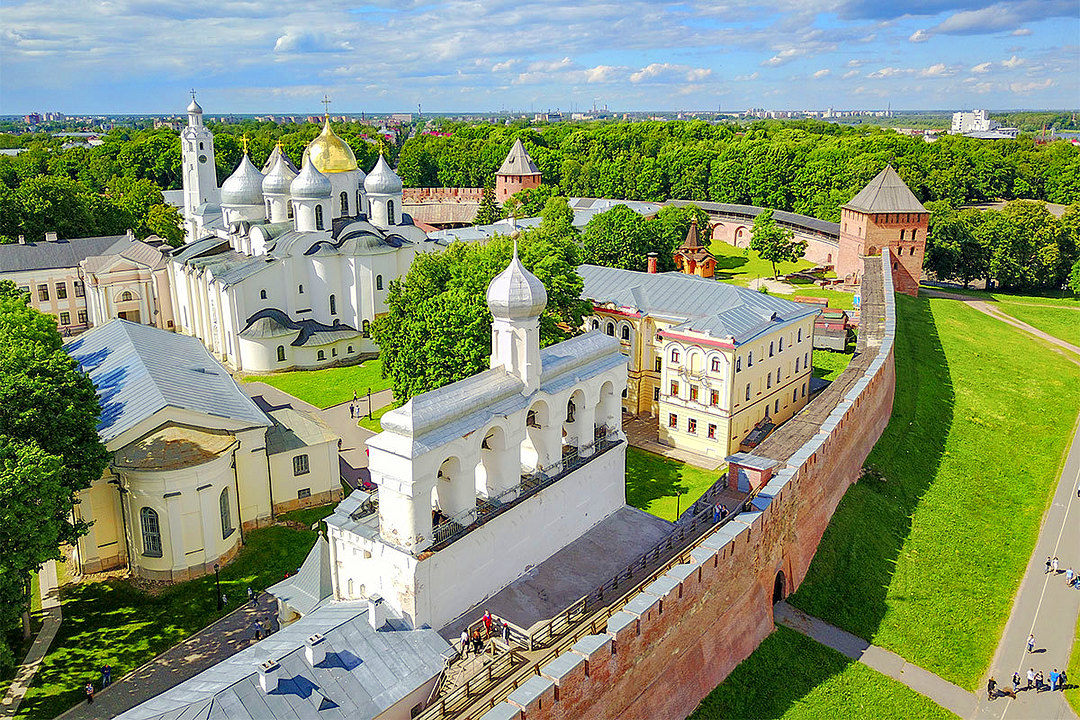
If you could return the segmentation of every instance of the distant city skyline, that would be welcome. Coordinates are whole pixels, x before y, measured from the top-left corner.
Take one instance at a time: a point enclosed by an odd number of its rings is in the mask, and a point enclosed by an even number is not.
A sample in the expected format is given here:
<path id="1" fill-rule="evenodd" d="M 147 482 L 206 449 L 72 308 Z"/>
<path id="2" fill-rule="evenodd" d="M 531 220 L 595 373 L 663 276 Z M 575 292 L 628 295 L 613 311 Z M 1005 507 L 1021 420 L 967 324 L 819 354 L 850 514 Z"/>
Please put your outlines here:
<path id="1" fill-rule="evenodd" d="M 1080 107 L 1080 19 L 1075 0 L 917 0 L 895 5 L 868 0 L 803 0 L 655 3 L 642 0 L 618 3 L 465 1 L 435 3 L 407 0 L 353 6 L 339 0 L 311 0 L 298 12 L 293 4 L 265 6 L 243 0 L 111 0 L 9 0 L 0 7 L 0 115 L 55 111 L 67 114 L 181 114 L 194 87 L 207 114 L 319 114 L 324 93 L 332 98 L 331 114 L 415 112 L 418 104 L 430 113 L 580 111 L 605 104 L 611 112 L 724 109 L 825 110 L 1020 108 L 1071 109 Z"/>

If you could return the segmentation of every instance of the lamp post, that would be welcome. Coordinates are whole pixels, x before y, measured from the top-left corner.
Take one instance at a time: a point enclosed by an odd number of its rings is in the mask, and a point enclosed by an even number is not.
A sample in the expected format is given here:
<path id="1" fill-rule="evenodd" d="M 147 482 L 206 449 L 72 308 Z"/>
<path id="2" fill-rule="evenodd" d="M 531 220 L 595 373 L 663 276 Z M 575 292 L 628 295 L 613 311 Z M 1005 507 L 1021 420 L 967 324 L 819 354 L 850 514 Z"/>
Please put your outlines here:
<path id="1" fill-rule="evenodd" d="M 675 519 L 677 523 L 681 514 L 681 496 L 682 492 L 680 488 L 676 487 L 675 489 L 677 500 L 677 509 Z"/>
<path id="2" fill-rule="evenodd" d="M 219 564 L 215 563 L 214 567 L 216 588 L 217 610 L 221 611 L 223 607 L 222 596 L 220 588 L 219 568 Z"/>

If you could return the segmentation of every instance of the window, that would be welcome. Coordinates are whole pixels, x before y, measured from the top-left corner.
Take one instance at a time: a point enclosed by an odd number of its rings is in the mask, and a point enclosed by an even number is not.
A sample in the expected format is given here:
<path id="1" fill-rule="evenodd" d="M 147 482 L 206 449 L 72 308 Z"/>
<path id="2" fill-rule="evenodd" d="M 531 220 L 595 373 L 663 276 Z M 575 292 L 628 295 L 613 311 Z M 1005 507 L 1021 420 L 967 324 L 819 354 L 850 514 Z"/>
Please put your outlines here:
<path id="1" fill-rule="evenodd" d="M 607 335 L 614 337 L 615 332 L 615 328 L 614 323 L 608 322 L 605 329 Z"/>
<path id="2" fill-rule="evenodd" d="M 687 428 L 688 433 L 696 433 L 696 419 L 688 419 Z"/>
<path id="3" fill-rule="evenodd" d="M 717 426 L 714 424 L 708 424 L 707 437 L 710 439 L 716 439 L 716 432 Z"/>
<path id="4" fill-rule="evenodd" d="M 656 357 L 655 360 L 655 371 L 657 372 L 661 372 L 662 368 L 662 360 L 660 357 Z"/>
<path id="5" fill-rule="evenodd" d="M 595 319 L 594 318 L 591 322 L 591 327 L 594 331 L 595 330 L 599 329 L 599 321 Z"/>
<path id="6" fill-rule="evenodd" d="M 395 216 L 395 211 L 394 202 L 390 200 L 386 202 L 387 214 L 387 225 L 396 225 Z"/>
<path id="7" fill-rule="evenodd" d="M 31 288 L 28 286 L 19 286 L 19 291 L 24 294 L 29 296 L 31 292 Z"/>
<path id="8" fill-rule="evenodd" d="M 660 395 L 660 388 L 658 387 L 654 387 L 653 398 L 654 401 L 659 401 Z"/>
<path id="9" fill-rule="evenodd" d="M 903 242 L 905 238 L 905 230 L 901 228 L 900 233 L 900 242 Z"/>
<path id="10" fill-rule="evenodd" d="M 264 299 L 263 300 L 267 299 L 267 292 L 265 289 L 261 289 L 263 290 L 260 290 L 260 299 Z"/>
<path id="11" fill-rule="evenodd" d="M 134 298 L 133 294 L 129 291 L 125 291 L 121 293 L 120 300 L 121 302 L 125 302 L 132 301 Z"/>
<path id="12" fill-rule="evenodd" d="M 741 369 L 741 357 L 737 357 L 736 360 L 735 371 L 740 373 Z"/>
<path id="13" fill-rule="evenodd" d="M 778 414 L 779 410 L 779 400 L 778 398 L 775 402 L 774 410 L 774 414 Z"/>
<path id="14" fill-rule="evenodd" d="M 806 396 L 806 384 L 805 382 L 802 386 L 801 396 L 804 397 Z"/>
<path id="15" fill-rule="evenodd" d="M 87 310 L 77 310 L 77 320 L 80 325 L 87 325 Z"/>
<path id="16" fill-rule="evenodd" d="M 773 357 L 774 353 L 774 343 L 770 341 L 769 350 L 769 357 Z"/>
<path id="17" fill-rule="evenodd" d="M 140 521 L 143 540 L 143 554 L 150 557 L 163 557 L 160 527 L 158 513 L 150 507 L 143 507 L 140 512 Z"/>
<path id="18" fill-rule="evenodd" d="M 362 321 L 362 333 L 363 337 L 370 337 L 370 321 L 366 319 Z"/>
<path id="19" fill-rule="evenodd" d="M 267 199 L 266 202 L 266 214 L 268 218 L 270 217 L 272 213 L 272 209 L 271 200 Z"/>
<path id="20" fill-rule="evenodd" d="M 317 204 L 315 207 L 315 222 L 316 230 L 323 230 L 324 228 L 323 208 L 321 204 Z"/>
<path id="21" fill-rule="evenodd" d="M 679 383 L 676 381 L 671 381 L 670 386 L 670 392 L 669 394 L 673 397 L 678 397 L 679 389 Z"/>
<path id="22" fill-rule="evenodd" d="M 298 294 L 304 294 L 304 287 L 301 283 L 298 287 Z"/>
<path id="23" fill-rule="evenodd" d="M 310 488 L 304 488 L 298 490 L 298 499 L 303 499 L 310 498 L 311 494 Z"/>
<path id="24" fill-rule="evenodd" d="M 798 331 L 797 338 L 797 342 L 801 343 L 802 341 L 802 330 L 801 327 Z"/>
<path id="25" fill-rule="evenodd" d="M 795 371 L 796 375 L 799 371 L 800 365 L 800 359 L 796 357 L 795 364 Z"/>
<path id="26" fill-rule="evenodd" d="M 331 315 L 337 314 L 336 307 L 336 296 L 332 293 L 329 297 L 329 310 Z"/>
<path id="27" fill-rule="evenodd" d="M 671 354 L 671 362 L 678 363 L 680 359 L 680 352 L 676 349 L 672 349 Z"/>
<path id="28" fill-rule="evenodd" d="M 70 325 L 70 312 L 61 312 L 59 317 L 60 321 L 60 325 L 65 326 Z"/>
<path id="29" fill-rule="evenodd" d="M 669 414 L 668 424 L 669 428 L 673 429 L 677 428 L 678 422 L 678 418 L 676 414 Z"/>
<path id="30" fill-rule="evenodd" d="M 323 350 L 319 350 L 317 354 L 317 360 L 320 361 L 324 361 L 325 359 L 325 353 Z"/>
<path id="31" fill-rule="evenodd" d="M 307 454 L 298 455 L 293 457 L 293 466 L 294 476 L 306 474 L 309 472 L 309 459 Z"/>
<path id="32" fill-rule="evenodd" d="M 363 208 L 361 191 L 358 189 L 356 193 L 356 206 L 357 214 L 363 213 Z"/>
<path id="33" fill-rule="evenodd" d="M 376 289 L 381 291 L 383 288 L 383 275 L 376 275 Z"/>
<path id="34" fill-rule="evenodd" d="M 778 352 L 783 353 L 784 341 L 783 337 L 780 337 L 778 343 Z"/>
<path id="35" fill-rule="evenodd" d="M 798 388 L 793 389 L 793 397 L 792 401 L 793 403 L 797 402 L 798 398 Z"/>
<path id="36" fill-rule="evenodd" d="M 289 202 L 287 205 L 287 218 L 291 220 L 294 216 L 294 211 L 293 202 Z"/>
<path id="37" fill-rule="evenodd" d="M 337 355 L 337 349 L 333 347 L 331 353 L 332 357 L 336 357 Z"/>
<path id="38" fill-rule="evenodd" d="M 282 344 L 277 347 L 277 362 L 284 362 L 286 358 L 285 348 Z"/>
<path id="39" fill-rule="evenodd" d="M 621 330 L 621 339 L 624 341 L 629 341 L 630 337 L 630 330 L 629 326 L 623 326 Z"/>
<path id="40" fill-rule="evenodd" d="M 711 361 L 711 371 L 715 373 L 720 371 L 720 358 L 714 357 Z"/>
<path id="41" fill-rule="evenodd" d="M 571 423 L 575 422 L 576 418 L 576 405 L 572 399 L 568 401 L 567 408 L 566 423 Z"/>
<path id="42" fill-rule="evenodd" d="M 349 345 L 347 351 L 348 354 L 352 354 L 354 353 L 354 349 L 352 345 Z"/>
<path id="43" fill-rule="evenodd" d="M 219 505 L 221 521 L 222 538 L 226 540 L 236 529 L 232 527 L 229 496 L 229 487 L 224 487 L 219 498 Z"/>
<path id="44" fill-rule="evenodd" d="M 916 247 L 914 246 L 913 245 L 910 249 L 910 255 L 914 256 L 916 251 Z M 914 240 L 914 236 L 912 239 Z"/>
<path id="45" fill-rule="evenodd" d="M 710 405 L 715 406 L 719 406 L 719 392 L 716 390 L 710 390 Z"/>
<path id="46" fill-rule="evenodd" d="M 805 352 L 807 353 L 804 353 L 804 367 L 809 367 L 809 352 Z"/>
<path id="47" fill-rule="evenodd" d="M 745 392 L 745 398 L 746 400 L 750 400 L 751 394 L 751 386 L 749 383 L 746 385 Z"/>
<path id="48" fill-rule="evenodd" d="M 698 399 L 698 386 L 694 385 L 690 385 L 690 400 L 696 402 Z"/>
<path id="49" fill-rule="evenodd" d="M 747 357 L 747 363 L 748 367 L 752 367 L 753 363 L 753 356 L 752 351 L 749 351 Z"/>
<path id="50" fill-rule="evenodd" d="M 57 299 L 67 299 L 67 287 L 66 283 L 62 282 L 58 282 L 56 285 L 56 295 Z"/>
<path id="51" fill-rule="evenodd" d="M 343 191 L 340 193 L 341 215 L 344 216 L 349 216 L 349 199 L 347 193 Z"/>
<path id="52" fill-rule="evenodd" d="M 47 284 L 39 284 L 38 287 L 38 296 L 40 302 L 44 302 L 49 300 L 49 289 Z"/>

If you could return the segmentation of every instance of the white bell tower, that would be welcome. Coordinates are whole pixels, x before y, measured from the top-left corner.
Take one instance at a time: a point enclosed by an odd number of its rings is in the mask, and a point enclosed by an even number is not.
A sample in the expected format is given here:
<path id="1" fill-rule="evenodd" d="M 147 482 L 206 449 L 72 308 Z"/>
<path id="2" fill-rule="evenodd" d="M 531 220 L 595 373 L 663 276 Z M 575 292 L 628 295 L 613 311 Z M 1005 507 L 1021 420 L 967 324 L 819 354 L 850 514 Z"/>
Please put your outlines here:
<path id="1" fill-rule="evenodd" d="M 216 205 L 220 203 L 219 190 L 217 185 L 213 135 L 203 123 L 203 110 L 195 99 L 195 91 L 192 89 L 192 100 L 187 109 L 188 117 L 188 125 L 181 133 L 183 182 L 184 196 L 184 218 L 189 242 L 197 238 L 198 226 L 195 210 L 201 205 L 206 204 Z"/>
<path id="2" fill-rule="evenodd" d="M 487 294 L 487 302 L 493 317 L 491 367 L 502 367 L 522 381 L 524 387 L 523 394 L 529 395 L 539 388 L 541 373 L 539 319 L 547 304 L 547 293 L 541 281 L 521 264 L 517 252 L 517 242 L 515 237 L 513 257 L 508 267 L 491 281 Z"/>

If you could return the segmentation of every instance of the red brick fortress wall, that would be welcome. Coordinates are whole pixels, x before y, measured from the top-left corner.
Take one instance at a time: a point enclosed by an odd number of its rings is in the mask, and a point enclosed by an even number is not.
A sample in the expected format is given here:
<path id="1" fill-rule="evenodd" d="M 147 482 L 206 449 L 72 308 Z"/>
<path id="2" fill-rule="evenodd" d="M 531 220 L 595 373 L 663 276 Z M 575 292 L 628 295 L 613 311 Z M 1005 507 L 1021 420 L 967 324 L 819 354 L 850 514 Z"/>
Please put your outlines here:
<path id="1" fill-rule="evenodd" d="M 842 375 L 798 415 L 762 443 L 755 453 L 781 462 L 772 479 L 753 500 L 752 508 L 712 531 L 683 555 L 680 562 L 632 597 L 609 620 L 605 634 L 587 636 L 549 664 L 493 711 L 497 717 L 525 720 L 600 719 L 683 719 L 771 632 L 774 589 L 779 581 L 781 595 L 787 595 L 802 582 L 827 524 L 847 488 L 858 479 L 865 458 L 887 424 L 891 411 L 895 380 L 893 358 L 895 320 L 890 252 L 881 257 L 868 258 L 863 278 L 863 321 L 857 356 Z"/>

